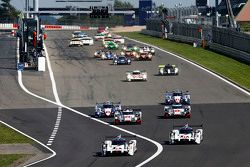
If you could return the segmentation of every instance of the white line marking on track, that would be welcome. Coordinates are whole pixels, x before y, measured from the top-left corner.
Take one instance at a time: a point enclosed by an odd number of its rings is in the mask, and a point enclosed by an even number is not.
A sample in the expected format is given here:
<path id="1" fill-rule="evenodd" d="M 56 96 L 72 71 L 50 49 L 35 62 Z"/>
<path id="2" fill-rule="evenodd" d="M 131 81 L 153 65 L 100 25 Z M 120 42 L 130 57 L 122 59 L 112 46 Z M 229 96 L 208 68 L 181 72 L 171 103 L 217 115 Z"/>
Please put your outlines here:
<path id="1" fill-rule="evenodd" d="M 36 142 L 47 149 L 52 152 L 52 155 L 46 158 L 35 162 L 24 166 L 25 167 L 26 167 L 39 163 L 43 161 L 45 161 L 55 156 L 56 154 L 56 152 L 50 148 L 46 146 L 46 145 L 34 138 L 19 130 L 4 122 L 0 120 L 0 124 L 1 123 L 10 128 L 27 137 Z"/>
<path id="2" fill-rule="evenodd" d="M 161 51 L 169 54 L 176 57 L 189 63 L 201 69 L 218 78 L 223 81 L 239 90 L 244 93 L 248 95 L 249 96 L 250 96 L 250 92 L 244 89 L 223 77 L 217 74 L 216 73 L 205 68 L 200 65 L 193 62 L 182 57 L 170 52 L 153 45 L 146 43 L 133 39 L 126 37 L 125 37 L 126 39 L 139 43 L 146 45 L 150 45 L 157 49 Z"/>

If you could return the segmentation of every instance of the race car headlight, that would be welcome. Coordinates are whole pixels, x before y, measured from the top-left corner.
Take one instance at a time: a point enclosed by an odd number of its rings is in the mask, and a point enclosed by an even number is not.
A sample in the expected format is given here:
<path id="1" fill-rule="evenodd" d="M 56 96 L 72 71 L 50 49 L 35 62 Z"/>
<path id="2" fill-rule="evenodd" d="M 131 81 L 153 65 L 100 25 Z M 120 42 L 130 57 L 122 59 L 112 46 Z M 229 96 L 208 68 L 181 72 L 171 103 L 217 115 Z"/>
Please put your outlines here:
<path id="1" fill-rule="evenodd" d="M 153 49 L 150 51 L 153 53 L 156 51 Z"/>
<path id="2" fill-rule="evenodd" d="M 94 55 L 97 55 L 97 52 L 95 52 Z"/>
<path id="3" fill-rule="evenodd" d="M 131 62 L 131 60 L 129 59 L 126 61 Z"/>
<path id="4" fill-rule="evenodd" d="M 134 47 L 134 50 L 137 50 L 137 47 Z"/>
<path id="5" fill-rule="evenodd" d="M 141 51 L 140 49 L 140 53 L 143 53 L 142 49 Z"/>
<path id="6" fill-rule="evenodd" d="M 108 46 L 109 45 L 105 45 L 106 49 Z"/>

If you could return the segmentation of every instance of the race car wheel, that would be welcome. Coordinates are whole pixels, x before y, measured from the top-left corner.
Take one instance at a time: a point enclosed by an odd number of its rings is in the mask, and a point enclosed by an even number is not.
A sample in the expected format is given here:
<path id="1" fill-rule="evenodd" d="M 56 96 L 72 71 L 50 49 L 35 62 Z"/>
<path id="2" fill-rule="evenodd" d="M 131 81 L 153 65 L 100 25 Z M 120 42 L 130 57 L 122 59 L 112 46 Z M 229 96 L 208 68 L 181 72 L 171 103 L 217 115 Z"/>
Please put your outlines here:
<path id="1" fill-rule="evenodd" d="M 192 117 L 191 116 L 191 114 L 190 113 L 186 113 L 185 117 L 188 118 Z"/>
<path id="2" fill-rule="evenodd" d="M 135 122 L 140 125 L 142 122 L 140 119 Z"/>
<path id="3" fill-rule="evenodd" d="M 114 124 L 116 125 L 120 124 L 120 121 L 117 119 L 115 119 Z"/>
<path id="4" fill-rule="evenodd" d="M 165 113 L 164 116 L 164 118 L 167 118 L 165 119 L 169 118 L 169 114 L 167 113 Z"/>

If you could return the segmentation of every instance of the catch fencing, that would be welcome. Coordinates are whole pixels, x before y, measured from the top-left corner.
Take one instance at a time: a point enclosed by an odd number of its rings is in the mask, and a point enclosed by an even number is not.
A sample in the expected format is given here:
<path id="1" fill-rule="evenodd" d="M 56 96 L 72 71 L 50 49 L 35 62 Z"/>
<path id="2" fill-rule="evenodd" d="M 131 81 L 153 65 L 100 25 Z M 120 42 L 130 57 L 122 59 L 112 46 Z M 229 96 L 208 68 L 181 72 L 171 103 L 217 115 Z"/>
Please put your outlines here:
<path id="1" fill-rule="evenodd" d="M 182 23 L 167 21 L 163 22 L 162 20 L 158 19 L 148 19 L 147 22 L 147 31 L 142 31 L 142 33 L 151 35 L 159 37 L 159 33 L 163 35 L 161 37 L 170 39 L 171 40 L 179 41 L 187 43 L 192 43 L 196 42 L 200 44 L 206 45 L 208 48 L 217 52 L 220 52 L 231 57 L 250 64 L 250 35 L 242 32 L 227 28 L 221 28 L 215 27 L 208 25 L 190 24 Z M 166 31 L 167 28 L 167 33 Z"/>

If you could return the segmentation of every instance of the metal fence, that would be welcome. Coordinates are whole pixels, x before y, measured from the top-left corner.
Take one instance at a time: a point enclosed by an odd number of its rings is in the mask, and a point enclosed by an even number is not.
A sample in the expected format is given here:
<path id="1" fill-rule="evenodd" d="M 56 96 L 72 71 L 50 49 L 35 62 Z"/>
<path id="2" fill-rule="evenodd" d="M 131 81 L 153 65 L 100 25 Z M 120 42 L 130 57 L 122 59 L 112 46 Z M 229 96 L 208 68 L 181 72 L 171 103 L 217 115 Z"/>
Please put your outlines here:
<path id="1" fill-rule="evenodd" d="M 191 37 L 199 39 L 204 39 L 208 41 L 211 41 L 212 35 L 212 27 L 207 25 L 189 24 L 173 22 L 172 25 L 171 32 L 175 35 L 179 35 L 184 36 Z"/>
<path id="2" fill-rule="evenodd" d="M 222 28 L 213 27 L 212 30 L 213 37 L 212 40 L 215 44 L 216 43 L 232 48 L 249 53 L 250 53 L 250 35 L 245 33 L 235 31 L 235 30 L 228 29 Z"/>
<path id="3" fill-rule="evenodd" d="M 146 24 L 147 30 L 155 31 L 160 32 L 162 32 L 162 28 L 163 22 L 159 19 L 148 19 L 147 21 L 146 19 Z"/>
<path id="4" fill-rule="evenodd" d="M 146 23 L 147 30 L 155 31 L 159 32 L 163 32 L 163 27 L 162 29 L 163 22 L 168 31 L 169 32 L 170 32 L 174 35 L 178 36 L 189 37 L 196 39 L 203 39 L 209 42 L 211 42 L 215 43 L 235 49 L 245 52 L 250 53 L 250 35 L 245 33 L 240 32 L 227 28 L 221 28 L 215 27 L 208 25 L 190 24 L 174 22 L 163 21 L 159 19 L 148 19 Z"/>

